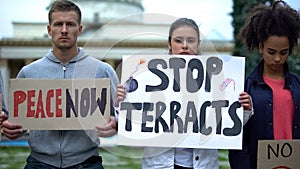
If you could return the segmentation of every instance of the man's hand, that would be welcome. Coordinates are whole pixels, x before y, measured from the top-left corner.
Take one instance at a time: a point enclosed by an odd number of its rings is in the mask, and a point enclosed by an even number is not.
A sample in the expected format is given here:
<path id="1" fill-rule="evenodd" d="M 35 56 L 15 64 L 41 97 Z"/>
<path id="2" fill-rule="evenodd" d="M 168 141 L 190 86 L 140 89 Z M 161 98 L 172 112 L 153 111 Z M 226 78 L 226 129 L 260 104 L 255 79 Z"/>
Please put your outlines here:
<path id="1" fill-rule="evenodd" d="M 22 134 L 23 132 L 22 125 L 16 123 L 12 123 L 7 120 L 5 120 L 2 124 L 2 133 L 8 138 L 13 140 L 19 138 Z"/>
<path id="2" fill-rule="evenodd" d="M 4 111 L 2 111 L 0 115 L 0 127 L 1 127 L 3 122 L 7 119 L 7 117 Z"/>
<path id="3" fill-rule="evenodd" d="M 117 132 L 117 125 L 116 118 L 113 116 L 110 117 L 110 122 L 104 126 L 96 126 L 96 130 L 98 134 L 99 137 L 109 137 L 115 135 Z"/>

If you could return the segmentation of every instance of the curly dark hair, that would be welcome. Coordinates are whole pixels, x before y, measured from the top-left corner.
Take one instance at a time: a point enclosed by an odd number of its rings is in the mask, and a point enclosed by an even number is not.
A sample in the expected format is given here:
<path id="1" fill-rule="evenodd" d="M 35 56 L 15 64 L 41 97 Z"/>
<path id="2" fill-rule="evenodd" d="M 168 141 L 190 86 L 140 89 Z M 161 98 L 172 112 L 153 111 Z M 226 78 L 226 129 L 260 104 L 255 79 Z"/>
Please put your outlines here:
<path id="1" fill-rule="evenodd" d="M 270 36 L 284 36 L 288 37 L 289 41 L 289 54 L 291 54 L 294 47 L 297 46 L 300 33 L 300 18 L 299 13 L 283 1 L 275 1 L 271 6 L 261 5 L 256 6 L 251 12 L 247 22 L 245 24 L 241 29 L 238 35 L 238 38 L 243 41 L 248 50 L 252 51 L 259 48 L 260 43 L 264 42 Z"/>

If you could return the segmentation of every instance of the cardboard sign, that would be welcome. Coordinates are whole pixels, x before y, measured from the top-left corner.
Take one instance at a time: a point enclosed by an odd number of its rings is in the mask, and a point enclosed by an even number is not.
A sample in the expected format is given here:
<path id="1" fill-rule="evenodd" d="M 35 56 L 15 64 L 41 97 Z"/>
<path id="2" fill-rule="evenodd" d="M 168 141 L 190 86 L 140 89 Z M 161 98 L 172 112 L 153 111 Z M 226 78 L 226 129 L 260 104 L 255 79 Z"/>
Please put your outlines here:
<path id="1" fill-rule="evenodd" d="M 133 56 L 123 56 L 122 75 L 122 81 L 127 91 L 126 99 L 119 104 L 118 145 L 142 146 L 205 148 L 241 149 L 242 145 L 243 109 L 238 101 L 239 95 L 244 89 L 244 80 L 245 60 L 243 57 L 221 56 L 212 56 L 154 55 L 137 55 Z"/>
<path id="2" fill-rule="evenodd" d="M 257 168 L 260 169 L 299 169 L 300 167 L 300 162 L 298 161 L 300 158 L 300 140 L 259 140 L 258 145 L 258 161 Z"/>
<path id="3" fill-rule="evenodd" d="M 9 111 L 10 115 L 9 117 L 12 122 L 21 123 L 24 129 L 47 130 L 71 130 L 94 129 L 96 125 L 105 125 L 109 119 L 110 115 L 110 79 L 10 79 L 9 101 Z"/>

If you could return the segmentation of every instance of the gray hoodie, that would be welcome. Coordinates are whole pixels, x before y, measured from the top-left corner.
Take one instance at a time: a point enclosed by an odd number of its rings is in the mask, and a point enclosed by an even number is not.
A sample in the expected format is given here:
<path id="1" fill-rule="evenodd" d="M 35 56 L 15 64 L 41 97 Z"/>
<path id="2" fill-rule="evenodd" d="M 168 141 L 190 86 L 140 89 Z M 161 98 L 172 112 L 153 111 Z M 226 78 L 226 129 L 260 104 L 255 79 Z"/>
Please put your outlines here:
<path id="1" fill-rule="evenodd" d="M 100 142 L 96 132 L 91 130 L 59 130 L 61 131 L 53 130 L 31 130 L 30 135 L 29 143 L 31 150 L 31 156 L 41 162 L 58 167 L 67 167 L 81 163 L 93 155 L 98 155 L 98 146 Z M 89 56 L 82 48 L 78 48 L 79 54 L 76 56 L 66 64 L 62 64 L 53 54 L 51 50 L 42 58 L 22 68 L 17 77 L 18 78 L 33 78 L 56 79 L 94 78 L 111 78 L 111 98 L 115 98 L 116 91 L 116 87 L 119 82 L 118 78 L 113 68 L 108 64 Z M 114 114 L 113 101 L 111 99 L 111 114 Z"/>
<path id="2" fill-rule="evenodd" d="M 1 71 L 0 69 L 0 93 L 2 96 L 2 111 L 4 111 L 6 115 L 7 117 L 8 115 L 8 111 L 6 107 L 6 105 L 4 99 L 4 84 Z"/>

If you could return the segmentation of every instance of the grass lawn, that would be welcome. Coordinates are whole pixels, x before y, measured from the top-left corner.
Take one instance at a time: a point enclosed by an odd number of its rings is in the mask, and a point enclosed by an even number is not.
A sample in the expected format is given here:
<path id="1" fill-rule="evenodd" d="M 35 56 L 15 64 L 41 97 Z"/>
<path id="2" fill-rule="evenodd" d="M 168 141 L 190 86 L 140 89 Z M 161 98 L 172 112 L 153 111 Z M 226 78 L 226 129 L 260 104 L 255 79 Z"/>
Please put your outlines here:
<path id="1" fill-rule="evenodd" d="M 141 158 L 143 154 L 143 149 L 139 148 L 133 148 L 121 146 L 116 146 L 118 147 L 99 148 L 99 152 L 102 156 L 103 160 L 103 164 L 106 169 L 141 169 Z M 0 169 L 23 169 L 25 164 L 26 157 L 27 157 L 30 151 L 28 147 L 0 147 Z M 219 155 L 220 169 L 230 169 L 228 164 L 227 151 L 225 150 L 219 150 Z"/>

